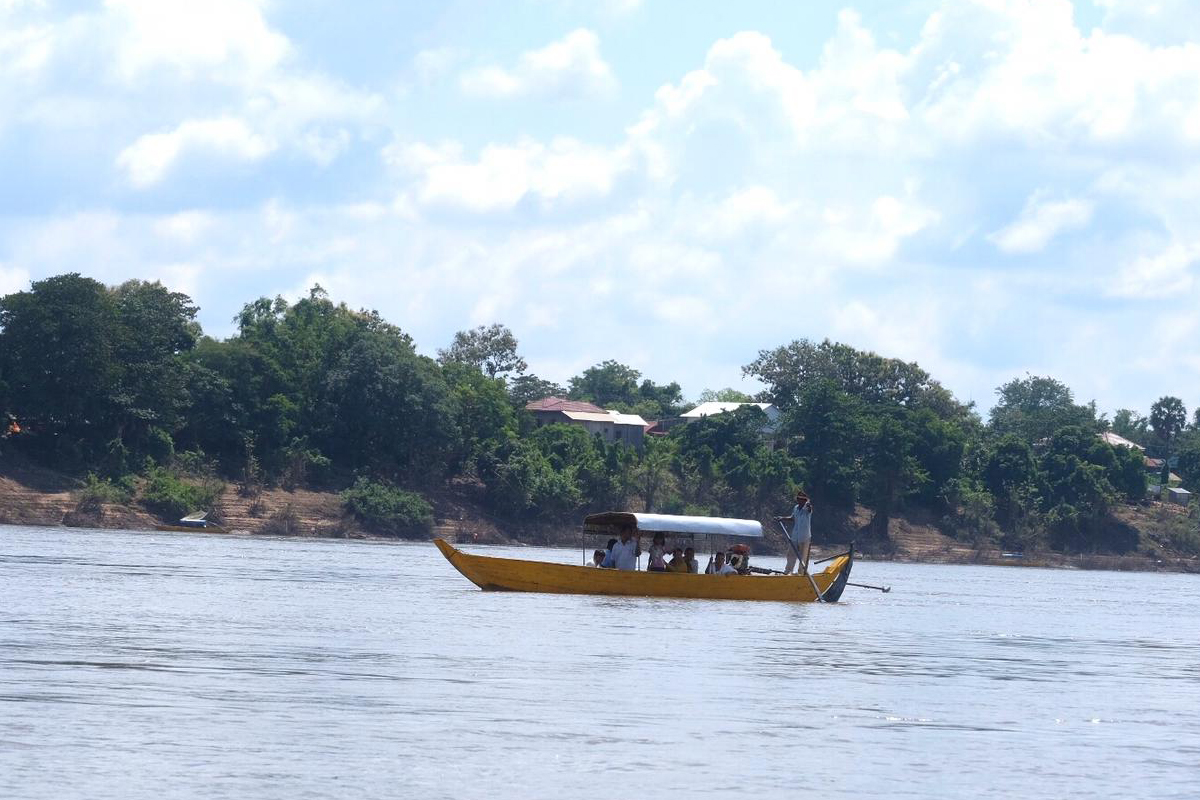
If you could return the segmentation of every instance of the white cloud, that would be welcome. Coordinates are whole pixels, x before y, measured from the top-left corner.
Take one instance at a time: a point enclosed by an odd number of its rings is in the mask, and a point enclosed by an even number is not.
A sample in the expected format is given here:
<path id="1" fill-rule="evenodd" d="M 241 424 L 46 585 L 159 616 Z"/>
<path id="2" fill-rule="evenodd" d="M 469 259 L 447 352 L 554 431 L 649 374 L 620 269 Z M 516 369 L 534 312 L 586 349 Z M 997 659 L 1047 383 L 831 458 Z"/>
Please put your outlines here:
<path id="1" fill-rule="evenodd" d="M 1190 247 L 1177 243 L 1172 243 L 1160 252 L 1141 255 L 1119 272 L 1116 284 L 1109 290 L 1112 296 L 1134 298 L 1162 298 L 1189 292 L 1195 284 L 1191 268 L 1200 258 L 1200 247 Z"/>
<path id="2" fill-rule="evenodd" d="M 117 164 L 126 171 L 130 181 L 135 187 L 144 188 L 160 182 L 181 157 L 193 150 L 244 161 L 254 161 L 262 158 L 274 150 L 276 145 L 250 130 L 246 123 L 239 119 L 227 117 L 216 119 L 186 121 L 170 132 L 143 135 L 119 154 Z"/>
<path id="3" fill-rule="evenodd" d="M 30 275 L 28 270 L 16 267 L 9 267 L 0 261 L 0 298 L 9 294 L 27 290 L 30 280 Z"/>
<path id="4" fill-rule="evenodd" d="M 561 98 L 584 98 L 607 95 L 616 89 L 616 80 L 610 67 L 600 54 L 599 39 L 595 33 L 586 29 L 577 29 L 547 46 L 523 53 L 514 67 L 487 66 L 467 71 L 460 78 L 460 87 L 468 95 L 501 98 L 529 96 Z"/>
<path id="5" fill-rule="evenodd" d="M 1049 199 L 1047 191 L 1039 190 L 1029 197 L 1019 216 L 1007 226 L 989 235 L 988 239 L 1005 253 L 1022 254 L 1041 252 L 1059 233 L 1086 227 L 1092 219 L 1093 205 L 1090 201 L 1070 198 L 1055 200 Z"/>
<path id="6" fill-rule="evenodd" d="M 185 244 L 189 244 L 194 242 L 207 231 L 211 229 L 214 223 L 214 218 L 211 213 L 202 211 L 190 210 L 169 215 L 155 222 L 155 229 L 162 237 Z"/>
<path id="7" fill-rule="evenodd" d="M 605 196 L 627 163 L 622 153 L 585 145 L 575 139 L 555 138 L 547 146 L 531 140 L 522 140 L 512 145 L 488 145 L 482 149 L 476 161 L 464 159 L 460 145 L 451 142 L 436 146 L 420 144 L 390 146 L 384 156 L 391 162 L 417 175 L 419 180 L 418 197 L 424 205 L 456 207 L 475 212 L 509 211 L 525 197 L 532 196 L 546 202 Z"/>
<path id="8" fill-rule="evenodd" d="M 251 80 L 277 66 L 289 51 L 288 39 L 268 26 L 262 12 L 263 3 L 256 0 L 208 0 L 198 3 L 187 0 L 106 0 L 105 5 L 117 29 L 117 65 L 123 77 L 133 79 L 162 68 L 175 69 L 187 77 L 212 76 L 215 69 L 224 78 L 239 81 Z"/>

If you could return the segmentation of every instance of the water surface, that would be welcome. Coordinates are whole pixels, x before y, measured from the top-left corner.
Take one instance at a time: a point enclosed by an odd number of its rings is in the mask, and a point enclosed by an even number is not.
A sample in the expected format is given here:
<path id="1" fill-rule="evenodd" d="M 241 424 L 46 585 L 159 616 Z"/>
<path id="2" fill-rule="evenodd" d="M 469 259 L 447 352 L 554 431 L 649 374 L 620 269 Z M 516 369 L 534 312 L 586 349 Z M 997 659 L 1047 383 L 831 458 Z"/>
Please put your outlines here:
<path id="1" fill-rule="evenodd" d="M 893 585 L 890 595 L 849 588 L 841 604 L 813 605 L 483 593 L 457 574 L 431 545 L 0 527 L 0 798 L 355 798 L 784 796 L 818 791 L 822 797 L 1196 797 L 1200 779 L 1200 581 L 1196 576 L 957 566 L 859 563 L 855 580 Z M 477 552 L 575 562 L 578 551 L 476 547 Z"/>

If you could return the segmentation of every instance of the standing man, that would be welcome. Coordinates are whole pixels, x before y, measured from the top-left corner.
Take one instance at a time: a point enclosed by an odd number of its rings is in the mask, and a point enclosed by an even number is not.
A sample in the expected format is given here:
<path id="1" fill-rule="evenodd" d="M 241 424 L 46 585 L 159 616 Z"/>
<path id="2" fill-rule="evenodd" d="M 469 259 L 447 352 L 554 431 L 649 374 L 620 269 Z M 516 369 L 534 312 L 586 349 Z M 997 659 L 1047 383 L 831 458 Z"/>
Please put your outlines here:
<path id="1" fill-rule="evenodd" d="M 798 552 L 800 556 L 800 572 L 807 573 L 811 540 L 811 519 L 813 507 L 810 498 L 799 488 L 796 493 L 796 503 L 790 516 L 784 517 L 776 517 L 780 522 L 789 523 L 789 538 L 792 544 L 788 549 L 785 574 L 790 574 L 796 565 Z"/>
<path id="2" fill-rule="evenodd" d="M 635 538 L 632 526 L 624 525 L 620 528 L 620 540 L 613 544 L 601 566 L 621 570 L 632 571 L 637 568 L 638 557 L 640 556 L 640 531 Z"/>

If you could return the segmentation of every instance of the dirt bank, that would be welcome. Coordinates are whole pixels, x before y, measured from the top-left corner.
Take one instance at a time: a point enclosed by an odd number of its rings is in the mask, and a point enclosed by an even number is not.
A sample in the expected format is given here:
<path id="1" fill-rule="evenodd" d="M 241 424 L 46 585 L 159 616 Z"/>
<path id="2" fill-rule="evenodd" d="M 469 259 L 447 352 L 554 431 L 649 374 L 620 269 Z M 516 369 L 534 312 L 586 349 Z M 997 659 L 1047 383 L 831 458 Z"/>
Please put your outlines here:
<path id="1" fill-rule="evenodd" d="M 1029 553 L 1017 558 L 991 547 L 975 548 L 941 533 L 934 518 L 916 513 L 898 516 L 891 521 L 887 541 L 875 541 L 868 535 L 869 511 L 861 508 L 843 518 L 826 521 L 826 531 L 816 530 L 815 558 L 844 549 L 846 542 L 856 540 L 862 558 L 905 562 L 1022 565 L 1067 568 L 1200 572 L 1200 559 L 1190 558 L 1172 548 L 1170 533 L 1186 520 L 1186 510 L 1158 504 L 1146 507 L 1123 507 L 1115 513 L 1120 522 L 1137 529 L 1143 543 L 1139 553 L 1128 555 Z M 104 504 L 86 507 L 78 501 L 79 482 L 57 473 L 30 466 L 0 463 L 0 524 L 150 530 L 163 521 L 136 504 Z M 375 538 L 346 515 L 337 492 L 271 488 L 249 497 L 227 485 L 212 513 L 231 533 L 333 537 Z M 435 510 L 434 536 L 461 543 L 579 546 L 578 525 L 516 524 L 496 519 L 484 511 L 480 486 L 459 480 L 429 496 Z M 777 531 L 769 528 L 767 538 L 757 549 L 764 553 L 783 553 L 786 546 Z"/>

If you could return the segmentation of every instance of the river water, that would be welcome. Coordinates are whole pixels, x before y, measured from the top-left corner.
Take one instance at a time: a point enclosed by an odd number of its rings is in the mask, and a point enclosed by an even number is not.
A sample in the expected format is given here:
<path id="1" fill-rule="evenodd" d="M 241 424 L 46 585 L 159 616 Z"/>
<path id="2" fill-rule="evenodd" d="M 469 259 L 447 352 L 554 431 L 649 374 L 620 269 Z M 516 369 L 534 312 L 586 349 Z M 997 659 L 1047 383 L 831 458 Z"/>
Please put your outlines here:
<path id="1" fill-rule="evenodd" d="M 429 545 L 0 527 L 0 798 L 495 798 L 662 798 L 683 796 L 992 797 L 1193 798 L 1200 794 L 1200 576 L 860 562 L 855 580 L 892 585 L 891 594 L 851 588 L 837 606 L 484 593 L 474 588 Z M 560 561 L 578 560 L 576 551 L 477 547 L 478 552 Z"/>

